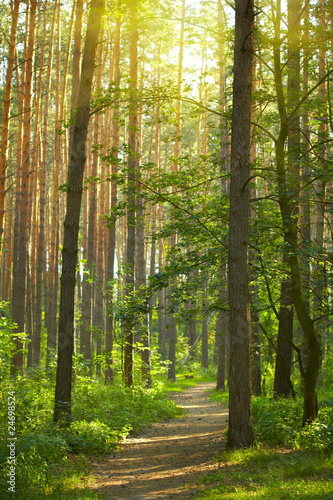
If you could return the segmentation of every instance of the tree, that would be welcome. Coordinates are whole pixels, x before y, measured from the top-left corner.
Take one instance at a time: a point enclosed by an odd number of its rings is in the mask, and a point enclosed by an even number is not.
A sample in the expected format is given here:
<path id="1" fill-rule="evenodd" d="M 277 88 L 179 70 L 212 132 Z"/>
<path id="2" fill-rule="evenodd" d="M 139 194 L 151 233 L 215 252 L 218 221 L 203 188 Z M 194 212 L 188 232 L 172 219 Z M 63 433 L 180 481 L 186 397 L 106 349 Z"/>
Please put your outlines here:
<path id="1" fill-rule="evenodd" d="M 86 156 L 85 150 L 90 112 L 90 104 L 98 41 L 105 4 L 104 0 L 92 0 L 87 25 L 79 89 L 78 102 L 68 174 L 66 215 L 64 225 L 64 235 L 62 255 L 62 270 L 60 296 L 60 305 L 58 337 L 58 355 L 56 377 L 54 422 L 65 419 L 65 424 L 69 426 L 71 411 L 72 367 L 72 360 L 74 345 L 74 304 L 78 243 L 78 236 L 83 186 L 83 179 Z"/>
<path id="2" fill-rule="evenodd" d="M 138 21 L 137 0 L 131 5 L 130 14 L 131 27 L 130 34 L 130 66 L 131 102 L 129 120 L 129 132 L 128 145 L 129 149 L 128 162 L 127 191 L 127 228 L 126 283 L 124 293 L 125 300 L 129 298 L 135 293 L 134 286 L 135 254 L 135 244 L 136 246 L 135 229 L 136 191 L 135 187 L 138 156 L 137 141 L 138 119 L 137 97 L 136 92 L 137 88 L 138 62 Z M 134 332 L 134 319 L 132 314 L 129 314 L 127 319 L 124 324 L 124 378 L 125 384 L 128 388 L 133 385 L 133 354 Z"/>
<path id="3" fill-rule="evenodd" d="M 251 37 L 254 17 L 253 2 L 245 0 L 237 0 L 235 6 L 235 36 L 234 59 L 233 103 L 232 120 L 230 198 L 228 267 L 229 292 L 230 334 L 229 410 L 228 447 L 251 447 L 254 441 L 251 423 L 250 359 L 249 349 L 250 329 L 250 312 L 247 252 L 248 248 L 249 202 L 250 157 L 251 104 L 252 80 L 252 41 Z"/>
<path id="4" fill-rule="evenodd" d="M 275 140 L 276 170 L 278 190 L 278 197 L 283 227 L 284 240 L 288 242 L 288 263 L 291 275 L 291 287 L 293 300 L 297 315 L 305 336 L 308 353 L 308 366 L 305 373 L 304 388 L 303 425 L 316 420 L 318 412 L 316 386 L 321 360 L 321 345 L 320 334 L 316 331 L 314 322 L 309 313 L 308 307 L 303 294 L 298 245 L 296 235 L 296 229 L 294 220 L 292 216 L 291 195 L 293 187 L 287 179 L 286 166 L 285 143 L 288 137 L 291 122 L 299 108 L 300 100 L 288 115 L 283 90 L 281 60 L 281 34 L 280 30 L 281 14 L 281 4 L 279 0 L 277 4 L 275 20 L 274 61 L 274 69 L 275 85 L 280 121 L 279 137 Z"/>
<path id="5" fill-rule="evenodd" d="M 31 0 L 27 6 L 27 19 L 29 18 L 29 28 L 28 41 L 26 51 L 26 62 L 24 70 L 24 91 L 23 142 L 21 171 L 19 229 L 19 244 L 17 256 L 13 263 L 13 275 L 16 274 L 15 287 L 13 282 L 12 305 L 12 314 L 13 320 L 17 325 L 16 332 L 21 333 L 25 331 L 26 315 L 26 294 L 28 255 L 28 233 L 29 193 L 30 157 L 31 127 L 31 107 L 34 51 L 36 24 L 37 0 Z M 12 374 L 14 375 L 18 372 L 24 373 L 24 362 L 23 343 L 19 341 L 15 341 L 18 350 L 12 359 Z"/>
<path id="6" fill-rule="evenodd" d="M 11 14 L 12 18 L 10 38 L 8 53 L 8 61 L 6 75 L 5 91 L 3 98 L 3 109 L 2 118 L 1 139 L 0 164 L 0 238 L 4 237 L 3 236 L 4 215 L 5 207 L 6 179 L 7 155 L 9 131 L 11 101 L 12 85 L 12 80 L 15 56 L 16 38 L 19 13 L 20 0 L 14 0 L 11 4 Z M 1 262 L 2 244 L 0 240 L 0 260 Z"/>

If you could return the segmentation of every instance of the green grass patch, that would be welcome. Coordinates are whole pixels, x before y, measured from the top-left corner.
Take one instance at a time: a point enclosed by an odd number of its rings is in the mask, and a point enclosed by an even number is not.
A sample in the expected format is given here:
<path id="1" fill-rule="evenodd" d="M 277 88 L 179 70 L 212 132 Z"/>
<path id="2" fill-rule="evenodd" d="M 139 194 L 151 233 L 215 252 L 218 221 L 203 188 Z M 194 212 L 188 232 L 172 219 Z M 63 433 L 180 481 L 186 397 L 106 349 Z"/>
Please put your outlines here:
<path id="1" fill-rule="evenodd" d="M 218 471 L 210 475 L 205 476 L 198 481 L 199 487 L 204 488 L 209 484 L 213 487 L 201 492 L 195 499 L 200 500 L 208 498 L 212 500 L 233 499 L 245 499 L 250 498 L 270 500 L 277 499 L 306 499 L 310 500 L 317 499 L 333 499 L 333 461 L 332 454 L 323 454 L 310 450 L 276 450 L 261 448 L 258 449 L 223 452 L 219 458 L 219 467 Z"/>
<path id="2" fill-rule="evenodd" d="M 199 383 L 205 382 L 206 383 L 211 382 L 216 384 L 216 370 L 210 370 L 204 369 L 200 367 L 195 366 L 191 366 L 191 368 L 187 370 L 177 374 L 175 383 L 161 376 L 157 376 L 153 386 L 157 386 L 161 385 L 165 391 L 170 392 L 180 392 L 187 388 L 196 386 Z"/>

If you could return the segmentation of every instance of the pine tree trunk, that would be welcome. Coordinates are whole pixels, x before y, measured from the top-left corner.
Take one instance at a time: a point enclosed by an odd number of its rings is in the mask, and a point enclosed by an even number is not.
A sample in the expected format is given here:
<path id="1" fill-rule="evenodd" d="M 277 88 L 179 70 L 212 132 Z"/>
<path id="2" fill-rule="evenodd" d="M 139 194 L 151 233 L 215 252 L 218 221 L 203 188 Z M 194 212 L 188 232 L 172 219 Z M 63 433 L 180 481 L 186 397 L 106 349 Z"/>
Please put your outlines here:
<path id="1" fill-rule="evenodd" d="M 24 92 L 23 139 L 21 182 L 20 205 L 20 219 L 19 242 L 18 259 L 15 264 L 17 265 L 17 287 L 13 289 L 12 312 L 12 318 L 18 327 L 13 331 L 19 333 L 25 331 L 26 314 L 26 285 L 28 254 L 28 224 L 29 202 L 30 149 L 31 133 L 31 103 L 32 87 L 33 63 L 35 39 L 35 32 L 37 5 L 37 0 L 31 0 L 29 4 L 30 7 L 28 40 L 26 56 Z M 23 351 L 16 353 L 13 357 L 11 371 L 12 375 L 19 373 L 23 374 L 24 366 L 24 356 Z M 14 343 L 17 349 L 22 350 L 24 346 L 22 341 L 15 339 Z"/>
<path id="2" fill-rule="evenodd" d="M 216 326 L 217 350 L 217 362 L 218 366 L 217 377 L 216 390 L 220 390 L 225 391 L 225 371 L 226 367 L 225 360 L 226 355 L 225 334 L 224 323 L 225 315 L 223 311 L 219 311 Z"/>
<path id="3" fill-rule="evenodd" d="M 15 57 L 16 39 L 20 4 L 20 0 L 15 0 L 12 4 L 11 17 L 12 20 L 7 63 L 6 78 L 3 99 L 1 138 L 0 163 L 0 261 L 1 263 L 3 230 L 4 223 L 5 203 L 7 156 L 9 132 L 12 85 L 13 73 Z"/>
<path id="4" fill-rule="evenodd" d="M 114 269 L 116 250 L 116 217 L 114 217 L 108 232 L 108 249 L 106 273 L 106 289 L 107 297 L 106 302 L 107 306 L 106 321 L 105 349 L 106 353 L 106 361 L 107 367 L 105 371 L 105 384 L 109 383 L 113 381 L 113 356 L 112 352 L 113 348 L 113 323 L 114 319 L 113 306 L 113 298 L 114 288 L 113 284 L 114 274 Z M 119 154 L 119 138 L 120 130 L 118 118 L 119 110 L 119 103 L 117 102 L 113 111 L 113 118 L 112 122 L 113 126 L 113 156 L 115 160 L 112 164 L 112 174 L 113 178 L 111 182 L 111 215 L 117 205 L 118 201 L 117 185 L 116 178 L 118 171 L 118 166 L 117 161 Z M 110 73 L 110 83 L 114 82 L 117 87 L 120 83 L 120 70 L 119 72 L 120 58 L 121 26 L 122 22 L 120 16 L 117 20 L 113 54 L 114 62 L 113 64 L 114 74 Z"/>
<path id="5" fill-rule="evenodd" d="M 58 354 L 55 395 L 54 422 L 65 419 L 64 425 L 70 425 L 71 405 L 72 373 L 72 359 L 74 347 L 74 307 L 75 285 L 78 245 L 78 240 L 85 162 L 85 154 L 90 108 L 90 104 L 98 41 L 105 4 L 104 0 L 92 0 L 90 6 L 90 12 L 87 24 L 87 29 L 84 48 L 77 111 L 69 166 L 67 196 L 66 215 L 64 225 L 64 235 L 62 255 L 62 269 L 60 299 Z"/>
<path id="6" fill-rule="evenodd" d="M 278 337 L 277 335 L 276 358 L 274 380 L 274 395 L 279 396 L 289 397 L 292 395 L 291 376 L 291 371 L 293 356 L 293 350 L 292 346 L 293 338 L 293 303 L 291 287 L 291 281 L 287 279 L 283 279 L 281 286 L 281 294 L 279 316 Z M 284 256 L 284 263 L 288 264 L 288 256 Z"/>
<path id="7" fill-rule="evenodd" d="M 33 364 L 39 366 L 40 362 L 40 352 L 42 321 L 42 301 L 43 295 L 42 291 L 43 281 L 43 270 L 45 266 L 45 215 L 46 193 L 46 174 L 47 152 L 48 139 L 49 111 L 51 76 L 53 56 L 53 44 L 57 7 L 55 2 L 49 40 L 48 64 L 45 85 L 45 96 L 43 114 L 43 119 L 42 146 L 41 159 L 39 167 L 39 180 L 40 190 L 39 213 L 39 231 L 37 257 L 36 280 L 35 330 L 33 352 Z"/>
<path id="8" fill-rule="evenodd" d="M 129 121 L 128 142 L 129 147 L 128 164 L 127 191 L 127 240 L 126 259 L 127 271 L 125 283 L 124 294 L 125 300 L 134 294 L 135 244 L 135 229 L 136 219 L 135 215 L 136 201 L 136 188 L 137 150 L 137 129 L 138 125 L 137 108 L 137 96 L 136 96 L 138 72 L 138 17 L 137 4 L 135 1 L 130 10 L 130 76 L 132 93 L 131 98 Z M 126 387 L 133 386 L 133 354 L 134 332 L 134 318 L 132 314 L 128 314 L 128 320 L 124 322 L 124 379 Z"/>
<path id="9" fill-rule="evenodd" d="M 168 367 L 168 379 L 174 381 L 176 380 L 176 354 L 177 332 L 177 325 L 174 317 L 175 311 L 174 309 L 175 305 L 171 303 L 171 311 L 169 314 L 169 359 L 170 363 Z M 174 156 L 174 160 L 172 168 L 173 173 L 176 174 L 178 171 L 180 152 L 181 137 L 181 99 L 177 99 L 176 106 L 176 122 L 175 133 Z M 179 49 L 178 76 L 177 85 L 178 95 L 181 95 L 181 88 L 183 68 L 184 37 L 185 15 L 185 0 L 182 0 L 182 12 L 180 34 Z M 171 237 L 171 249 L 176 245 L 176 235 L 174 232 Z M 175 280 L 171 285 L 170 289 L 176 285 Z M 173 186 L 173 192 L 177 189 Z"/>
<path id="10" fill-rule="evenodd" d="M 207 306 L 207 294 L 205 289 L 203 290 L 202 309 L 202 349 L 201 366 L 204 368 L 208 369 L 208 329 Z"/>
<path id="11" fill-rule="evenodd" d="M 249 350 L 250 334 L 250 315 L 248 265 L 247 253 L 248 249 L 249 203 L 250 153 L 252 70 L 252 44 L 251 35 L 254 20 L 253 3 L 246 0 L 236 0 L 235 27 L 234 70 L 231 157 L 230 201 L 228 270 L 230 325 L 230 363 L 229 386 L 229 429 L 227 445 L 232 448 L 249 447 L 253 445 L 254 440 L 251 421 L 250 360 Z"/>

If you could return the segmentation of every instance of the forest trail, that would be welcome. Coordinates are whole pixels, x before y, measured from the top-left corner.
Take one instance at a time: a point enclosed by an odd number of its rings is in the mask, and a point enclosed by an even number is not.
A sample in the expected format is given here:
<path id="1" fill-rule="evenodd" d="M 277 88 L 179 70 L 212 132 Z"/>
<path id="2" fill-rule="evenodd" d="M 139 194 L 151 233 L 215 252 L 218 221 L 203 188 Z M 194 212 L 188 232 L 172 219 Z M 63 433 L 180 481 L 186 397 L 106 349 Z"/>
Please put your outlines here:
<path id="1" fill-rule="evenodd" d="M 109 500 L 176 500 L 193 498 L 198 489 L 197 480 L 205 474 L 214 473 L 218 468 L 218 462 L 214 461 L 214 456 L 222 450 L 225 445 L 226 439 L 222 432 L 227 427 L 228 411 L 223 405 L 212 402 L 207 391 L 211 390 L 215 384 L 211 383 L 200 383 L 196 386 L 189 388 L 180 393 L 171 394 L 170 398 L 186 410 L 187 415 L 180 418 L 154 424 L 135 437 L 129 437 L 113 455 L 92 459 L 90 465 L 94 480 L 90 487 L 93 492 L 97 492 L 102 499 Z"/>

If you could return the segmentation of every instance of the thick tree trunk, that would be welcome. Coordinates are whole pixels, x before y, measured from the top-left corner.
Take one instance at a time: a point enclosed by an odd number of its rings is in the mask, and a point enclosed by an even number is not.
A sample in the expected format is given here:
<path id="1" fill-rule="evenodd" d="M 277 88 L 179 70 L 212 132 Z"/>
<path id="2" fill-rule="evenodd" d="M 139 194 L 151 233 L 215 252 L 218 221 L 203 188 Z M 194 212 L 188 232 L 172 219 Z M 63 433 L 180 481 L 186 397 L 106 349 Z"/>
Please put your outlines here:
<path id="1" fill-rule="evenodd" d="M 90 109 L 90 103 L 99 33 L 101 26 L 101 20 L 105 4 L 104 0 L 92 0 L 88 19 L 79 90 L 78 104 L 69 166 L 66 213 L 64 225 L 64 235 L 62 255 L 62 267 L 60 303 L 58 351 L 55 397 L 54 419 L 55 423 L 65 418 L 65 425 L 70 423 L 71 407 L 72 372 L 72 360 L 74 345 L 74 304 L 79 227 L 85 162 L 85 151 Z"/>
<path id="2" fill-rule="evenodd" d="M 279 325 L 277 343 L 277 350 L 274 385 L 274 391 L 277 396 L 290 396 L 292 392 L 290 379 L 292 358 L 293 351 L 292 347 L 293 333 L 293 302 L 290 287 L 290 278 L 286 277 L 281 284 L 281 302 L 279 316 Z M 300 91 L 300 20 L 301 6 L 299 0 L 288 0 L 288 7 L 288 108 L 290 111 L 296 106 L 299 99 Z M 299 206 L 298 199 L 299 193 L 300 173 L 299 169 L 300 161 L 300 123 L 299 114 L 295 113 L 292 121 L 289 125 L 288 144 L 288 170 L 292 176 L 292 184 L 291 189 L 295 194 L 293 198 L 292 208 L 293 214 L 296 217 L 299 211 Z M 288 263 L 288 255 L 284 251 L 283 262 Z M 285 240 L 284 245 L 285 250 L 288 246 L 288 241 Z"/>
<path id="3" fill-rule="evenodd" d="M 252 446 L 254 440 L 251 421 L 250 358 L 249 346 L 250 336 L 250 312 L 247 251 L 248 250 L 249 203 L 250 153 L 252 70 L 252 44 L 251 35 L 254 17 L 253 3 L 246 0 L 236 0 L 234 66 L 233 103 L 231 155 L 230 204 L 229 227 L 229 245 L 228 268 L 230 327 L 230 363 L 229 386 L 229 423 L 228 446 L 233 448 L 248 447 Z"/>
<path id="4" fill-rule="evenodd" d="M 60 58 L 61 52 L 61 11 L 59 2 L 58 8 L 57 61 L 56 101 L 56 124 L 55 147 L 55 162 L 53 170 L 52 215 L 49 265 L 50 278 L 49 287 L 49 305 L 48 328 L 48 340 L 47 361 L 49 360 L 50 354 L 56 350 L 57 328 L 58 292 L 58 282 L 56 276 L 58 272 L 57 263 L 59 260 L 59 249 L 56 245 L 58 230 L 59 232 L 59 193 L 58 188 L 61 172 L 62 161 L 61 156 L 63 141 L 63 136 L 57 132 L 62 126 L 63 121 L 65 117 L 65 102 L 69 61 L 74 15 L 75 3 L 73 6 L 68 31 L 67 49 L 65 55 L 62 84 L 60 86 L 60 72 L 61 62 Z"/>
<path id="5" fill-rule="evenodd" d="M 310 249 L 311 239 L 311 209 L 310 205 L 311 193 L 309 186 L 311 186 L 311 164 L 309 147 L 310 135 L 310 128 L 309 111 L 308 107 L 304 107 L 302 114 L 302 146 L 301 179 L 302 185 L 300 211 L 300 241 L 305 251 L 302 251 L 300 257 L 302 288 L 305 304 L 309 312 L 310 310 L 310 280 L 311 276 L 310 265 L 310 257 L 309 253 L 306 249 Z M 303 49 L 303 96 L 309 91 L 309 48 Z M 309 35 L 309 0 L 306 0 L 304 12 L 304 20 L 303 35 L 304 39 L 308 39 Z M 307 367 L 307 359 L 306 344 L 304 339 L 301 347 L 303 352 L 304 364 Z"/>
<path id="6" fill-rule="evenodd" d="M 71 103 L 71 119 L 74 120 L 75 119 L 78 97 L 80 77 L 80 71 L 82 35 L 83 0 L 76 0 L 74 35 L 73 59 L 72 66 L 72 80 Z M 74 129 L 74 124 L 72 124 L 70 128 L 69 147 L 69 152 L 71 151 Z"/>

